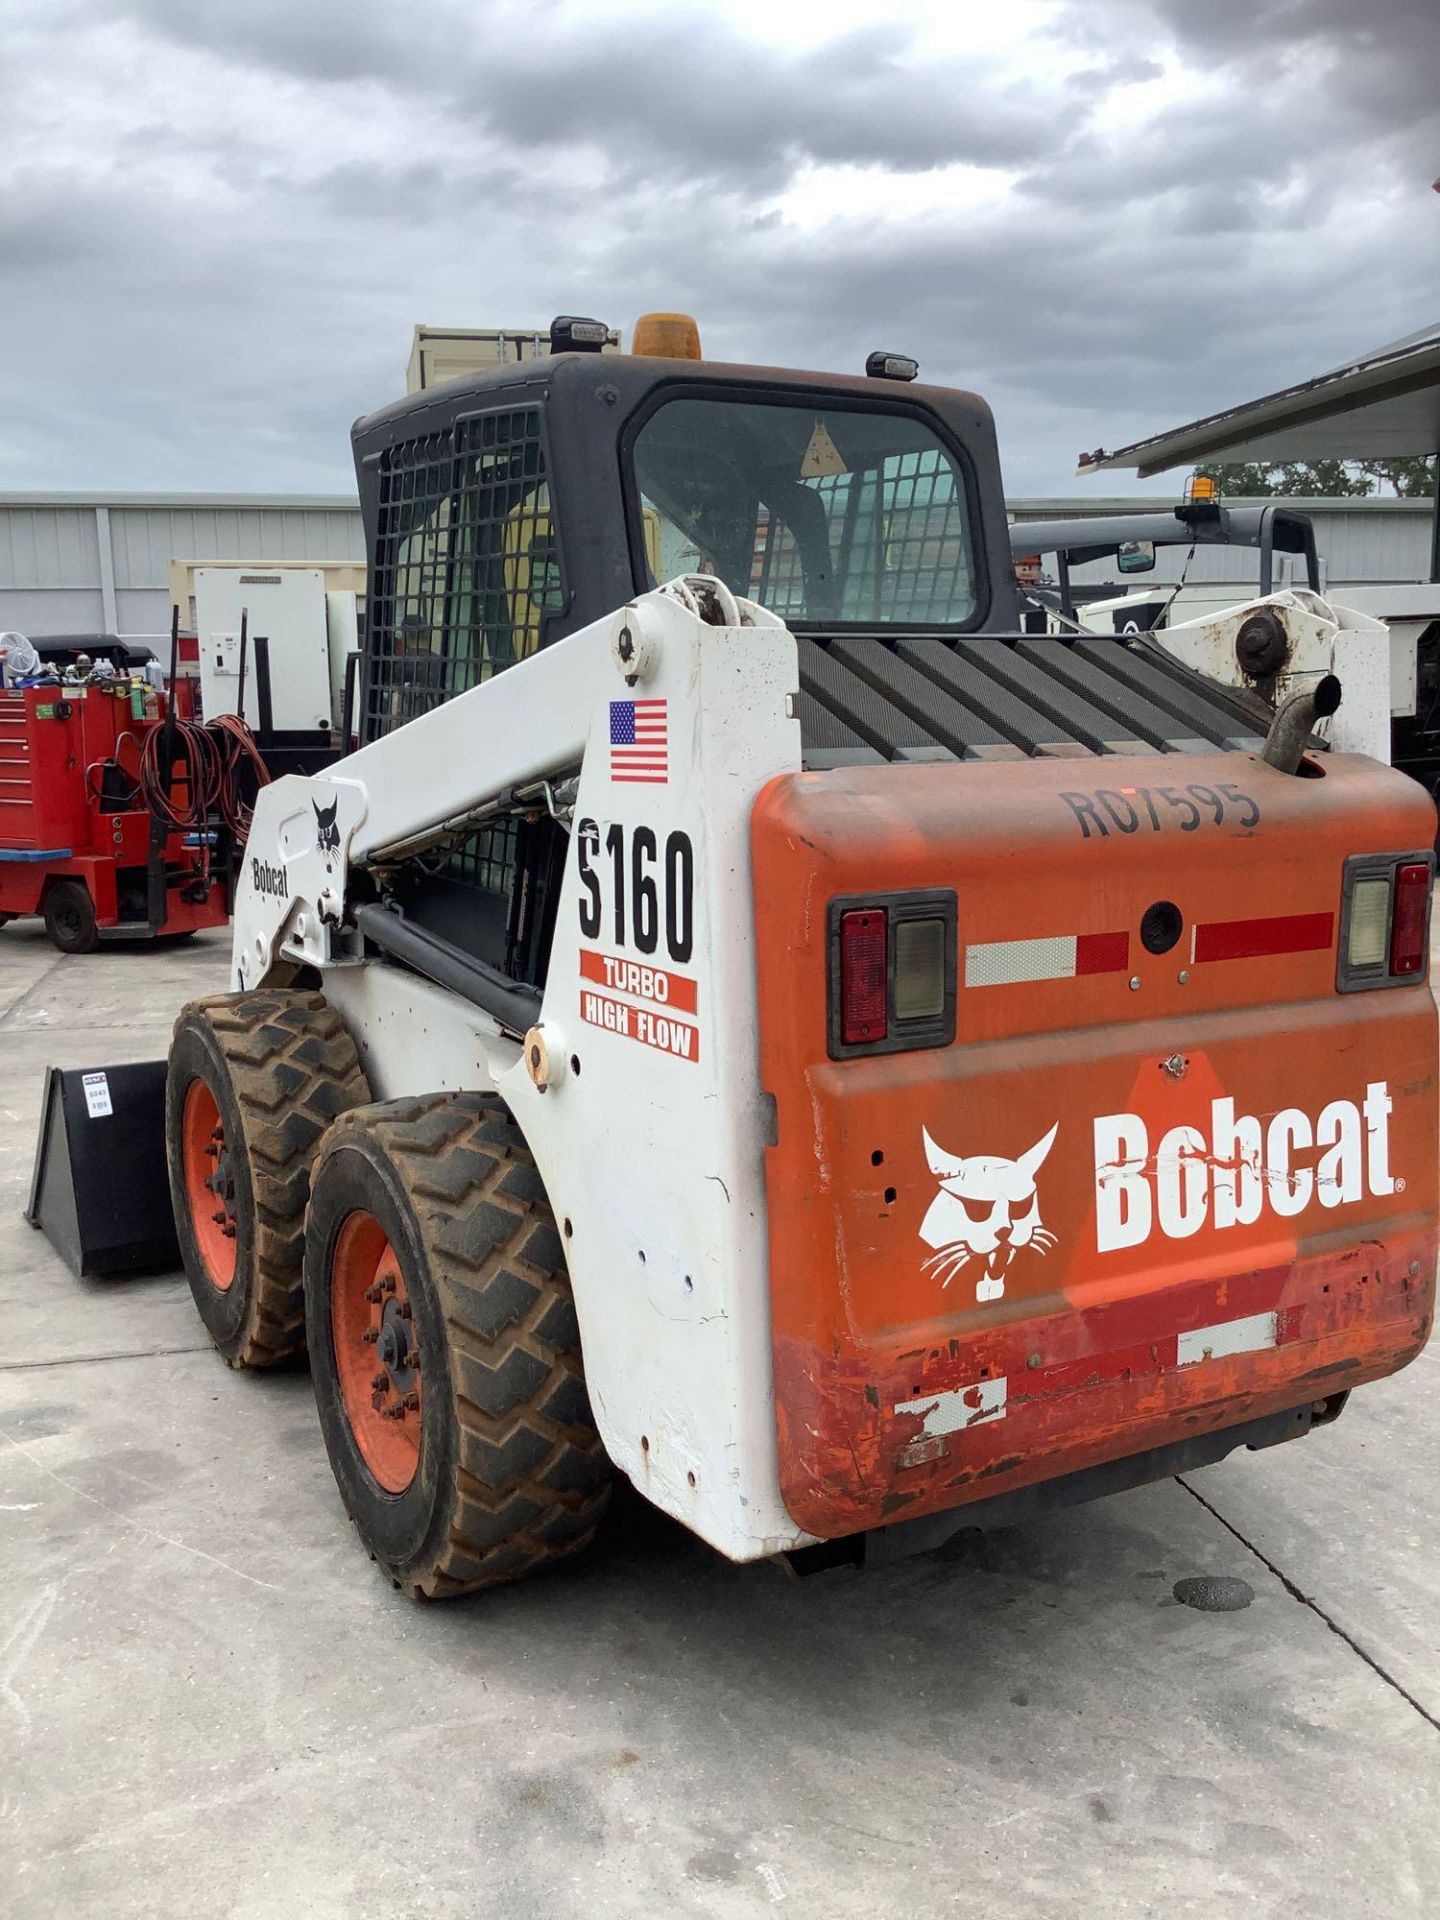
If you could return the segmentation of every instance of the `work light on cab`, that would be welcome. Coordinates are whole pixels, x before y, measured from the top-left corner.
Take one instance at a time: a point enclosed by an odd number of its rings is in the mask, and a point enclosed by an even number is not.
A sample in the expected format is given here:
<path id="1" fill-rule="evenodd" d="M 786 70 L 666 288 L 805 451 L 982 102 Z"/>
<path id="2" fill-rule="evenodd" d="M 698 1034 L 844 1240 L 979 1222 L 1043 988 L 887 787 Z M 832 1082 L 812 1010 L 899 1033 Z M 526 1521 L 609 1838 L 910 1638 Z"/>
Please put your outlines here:
<path id="1" fill-rule="evenodd" d="M 610 339 L 610 330 L 604 322 L 593 318 L 567 315 L 554 318 L 549 327 L 550 348 L 552 353 L 573 352 L 601 353 Z"/>
<path id="2" fill-rule="evenodd" d="M 919 369 L 918 361 L 910 356 L 878 350 L 868 355 L 865 365 L 866 375 L 872 378 L 882 378 L 912 383 L 917 377 Z"/>

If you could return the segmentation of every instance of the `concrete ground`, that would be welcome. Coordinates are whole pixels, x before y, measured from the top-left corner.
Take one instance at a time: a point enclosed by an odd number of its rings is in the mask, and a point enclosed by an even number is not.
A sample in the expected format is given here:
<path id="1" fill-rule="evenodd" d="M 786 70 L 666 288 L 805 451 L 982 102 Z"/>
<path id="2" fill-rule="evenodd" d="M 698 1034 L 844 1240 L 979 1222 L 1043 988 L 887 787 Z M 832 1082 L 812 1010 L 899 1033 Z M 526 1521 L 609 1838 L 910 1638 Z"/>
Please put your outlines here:
<path id="1" fill-rule="evenodd" d="M 346 1521 L 326 1465 L 306 1374 L 233 1375 L 206 1346 L 182 1277 L 82 1286 L 23 1220 L 43 1068 L 160 1056 L 180 1002 L 224 983 L 225 937 L 206 935 L 184 950 L 60 960 L 23 924 L 0 933 L 0 1915 L 257 1919 L 408 1915 L 601 1920 L 603 1916 L 1028 1916 L 1253 1915 L 1355 1920 L 1440 1911 L 1440 1354 L 1357 1396 L 1339 1424 L 1301 1442 L 875 1573 L 791 1581 L 770 1567 L 733 1568 L 631 1496 L 596 1551 L 549 1579 L 442 1607 L 409 1604 L 378 1579 Z M 1248 1611 L 1206 1615 L 1176 1603 L 1172 1583 L 1195 1572 L 1243 1576 L 1255 1589 Z"/>

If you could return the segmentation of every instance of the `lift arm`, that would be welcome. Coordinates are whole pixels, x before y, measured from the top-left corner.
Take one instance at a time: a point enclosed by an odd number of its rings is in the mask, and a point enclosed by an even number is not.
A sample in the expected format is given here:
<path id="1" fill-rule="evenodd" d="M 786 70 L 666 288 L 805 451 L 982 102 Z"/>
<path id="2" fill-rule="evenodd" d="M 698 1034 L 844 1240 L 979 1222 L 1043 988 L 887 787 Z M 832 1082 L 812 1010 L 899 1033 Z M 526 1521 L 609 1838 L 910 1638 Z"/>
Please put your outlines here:
<path id="1" fill-rule="evenodd" d="M 363 944 L 347 910 L 348 875 L 352 868 L 383 868 L 447 841 L 506 808 L 516 794 L 580 769 L 593 730 L 607 726 L 610 701 L 636 691 L 667 642 L 691 635 L 698 626 L 719 624 L 777 629 L 793 658 L 793 641 L 777 617 L 728 593 L 717 581 L 670 582 L 373 742 L 313 777 L 291 776 L 271 784 L 259 795 L 236 899 L 233 983 L 237 989 L 260 985 L 278 960 L 323 967 L 359 955 Z"/>

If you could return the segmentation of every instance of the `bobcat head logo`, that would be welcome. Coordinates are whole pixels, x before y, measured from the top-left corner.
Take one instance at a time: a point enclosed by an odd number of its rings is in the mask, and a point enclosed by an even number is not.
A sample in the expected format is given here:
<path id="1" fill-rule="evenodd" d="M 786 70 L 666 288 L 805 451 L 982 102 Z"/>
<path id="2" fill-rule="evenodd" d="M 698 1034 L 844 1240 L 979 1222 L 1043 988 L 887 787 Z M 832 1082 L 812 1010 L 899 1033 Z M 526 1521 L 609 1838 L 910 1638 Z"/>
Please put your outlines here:
<path id="1" fill-rule="evenodd" d="M 320 852 L 329 853 L 339 851 L 340 837 L 336 822 L 338 800 L 326 808 L 322 808 L 312 800 L 312 804 L 317 820 L 317 844 Z"/>
<path id="2" fill-rule="evenodd" d="M 944 1288 L 973 1260 L 983 1258 L 986 1271 L 977 1278 L 976 1299 L 981 1302 L 1003 1298 L 1006 1278 L 1017 1248 L 1029 1246 L 1043 1256 L 1057 1239 L 1041 1222 L 1036 1176 L 1057 1136 L 1058 1124 L 1017 1160 L 991 1155 L 960 1157 L 948 1154 L 922 1129 L 929 1169 L 941 1186 L 920 1227 L 920 1238 L 935 1251 L 924 1263 L 924 1270 L 940 1276 Z"/>

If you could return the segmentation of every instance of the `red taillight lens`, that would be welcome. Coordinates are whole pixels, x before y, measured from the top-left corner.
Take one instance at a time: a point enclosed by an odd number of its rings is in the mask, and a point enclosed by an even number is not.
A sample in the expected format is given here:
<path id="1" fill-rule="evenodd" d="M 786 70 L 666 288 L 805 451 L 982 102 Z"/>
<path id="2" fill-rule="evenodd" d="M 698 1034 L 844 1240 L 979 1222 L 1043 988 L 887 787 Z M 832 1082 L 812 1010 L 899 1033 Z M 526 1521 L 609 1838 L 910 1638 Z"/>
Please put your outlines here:
<path id="1" fill-rule="evenodd" d="M 887 1029 L 888 918 L 885 909 L 857 909 L 844 912 L 840 917 L 840 963 L 841 1039 L 846 1046 L 885 1040 Z"/>
<path id="2" fill-rule="evenodd" d="M 1426 958 L 1425 947 L 1430 871 L 1427 864 L 1415 863 L 1398 865 L 1395 875 L 1392 914 L 1389 969 L 1392 976 L 1405 977 L 1423 973 Z"/>

